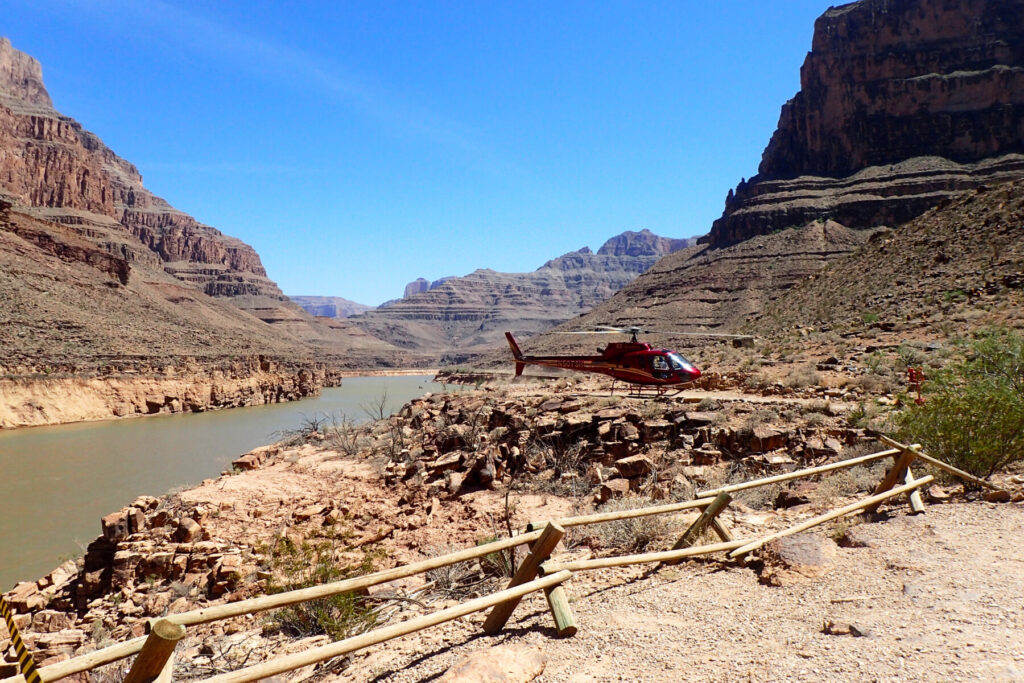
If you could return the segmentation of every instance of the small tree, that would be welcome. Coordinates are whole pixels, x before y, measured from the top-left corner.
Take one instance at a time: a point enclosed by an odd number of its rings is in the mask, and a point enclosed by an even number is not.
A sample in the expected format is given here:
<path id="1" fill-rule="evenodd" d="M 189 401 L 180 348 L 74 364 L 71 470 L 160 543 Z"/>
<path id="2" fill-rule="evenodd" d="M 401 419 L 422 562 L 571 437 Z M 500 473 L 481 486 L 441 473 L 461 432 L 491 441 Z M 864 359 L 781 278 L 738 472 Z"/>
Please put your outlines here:
<path id="1" fill-rule="evenodd" d="M 922 444 L 927 452 L 950 464 L 985 478 L 1014 462 L 1024 460 L 1024 336 L 1013 330 L 988 330 L 965 344 L 963 357 L 942 370 L 934 372 L 925 384 L 926 400 L 922 406 L 912 405 L 895 419 L 899 435 L 905 442 L 915 441 Z"/>

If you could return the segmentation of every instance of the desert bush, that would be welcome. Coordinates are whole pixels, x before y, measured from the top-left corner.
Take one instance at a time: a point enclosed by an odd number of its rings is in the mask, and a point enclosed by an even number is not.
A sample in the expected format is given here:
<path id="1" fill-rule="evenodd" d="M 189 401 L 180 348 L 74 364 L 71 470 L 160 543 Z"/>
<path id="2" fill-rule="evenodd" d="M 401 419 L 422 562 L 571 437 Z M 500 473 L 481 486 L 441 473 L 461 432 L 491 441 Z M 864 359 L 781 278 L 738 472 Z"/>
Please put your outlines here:
<path id="1" fill-rule="evenodd" d="M 706 412 L 720 410 L 722 406 L 718 400 L 708 397 L 706 397 L 701 399 L 698 405 L 698 410 Z"/>
<path id="2" fill-rule="evenodd" d="M 613 548 L 628 552 L 641 552 L 671 532 L 676 527 L 666 515 L 651 515 L 649 516 L 600 523 L 593 526 L 593 531 L 604 547 Z M 599 508 L 600 512 L 627 510 L 652 506 L 658 503 L 646 497 L 636 496 L 628 496 L 623 498 L 610 501 Z"/>
<path id="3" fill-rule="evenodd" d="M 268 594 L 280 593 L 342 580 L 373 571 L 376 552 L 364 550 L 362 562 L 342 567 L 334 559 L 339 539 L 321 539 L 296 543 L 286 537 L 281 537 L 259 549 L 264 565 L 271 574 L 267 587 Z M 336 640 L 360 633 L 372 628 L 376 621 L 375 613 L 361 595 L 351 592 L 305 602 L 280 609 L 268 618 L 272 627 L 294 637 L 305 637 L 324 634 Z"/>
<path id="4" fill-rule="evenodd" d="M 911 405 L 895 418 L 898 437 L 906 442 L 919 441 L 928 453 L 950 464 L 982 477 L 987 477 L 1012 463 L 1024 460 L 1024 337 L 1019 332 L 1002 329 L 983 332 L 975 339 L 963 344 L 962 357 L 941 370 L 934 371 L 924 385 L 926 400 L 923 405 Z"/>
<path id="5" fill-rule="evenodd" d="M 449 598 L 461 598 L 466 596 L 479 581 L 479 575 L 475 570 L 472 562 L 465 561 L 433 569 L 426 572 L 425 578 L 433 584 L 433 589 Z M 427 556 L 432 558 L 449 554 L 462 550 L 462 547 L 451 545 L 444 545 L 428 549 Z"/>
<path id="6" fill-rule="evenodd" d="M 819 385 L 820 380 L 820 376 L 815 370 L 813 366 L 807 365 L 802 365 L 789 373 L 785 379 L 785 385 L 791 388 L 798 389 Z"/>

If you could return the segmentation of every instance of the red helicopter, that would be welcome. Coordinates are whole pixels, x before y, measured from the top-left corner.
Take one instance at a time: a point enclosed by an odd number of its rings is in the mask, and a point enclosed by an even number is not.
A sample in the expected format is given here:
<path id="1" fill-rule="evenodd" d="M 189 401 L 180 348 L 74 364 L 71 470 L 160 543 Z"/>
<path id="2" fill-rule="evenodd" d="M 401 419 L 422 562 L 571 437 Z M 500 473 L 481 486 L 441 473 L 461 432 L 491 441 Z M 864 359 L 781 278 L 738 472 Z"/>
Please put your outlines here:
<path id="1" fill-rule="evenodd" d="M 516 376 L 520 376 L 527 364 L 603 374 L 632 384 L 661 389 L 691 382 L 701 376 L 701 371 L 679 353 L 665 349 L 657 349 L 646 343 L 638 342 L 637 335 L 642 332 L 653 332 L 636 327 L 624 328 L 600 328 L 592 332 L 571 333 L 571 334 L 612 333 L 631 334 L 631 341 L 609 343 L 605 349 L 595 356 L 528 356 L 523 354 L 511 332 L 505 333 L 515 360 Z"/>

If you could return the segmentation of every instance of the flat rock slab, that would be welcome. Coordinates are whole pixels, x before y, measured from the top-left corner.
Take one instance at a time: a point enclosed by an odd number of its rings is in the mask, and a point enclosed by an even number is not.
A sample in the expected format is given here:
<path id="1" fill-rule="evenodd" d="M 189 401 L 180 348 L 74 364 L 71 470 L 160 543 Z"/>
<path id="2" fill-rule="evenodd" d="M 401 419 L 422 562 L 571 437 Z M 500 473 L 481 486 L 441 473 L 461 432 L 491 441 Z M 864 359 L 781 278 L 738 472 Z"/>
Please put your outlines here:
<path id="1" fill-rule="evenodd" d="M 540 647 L 496 646 L 469 654 L 458 662 L 438 679 L 439 683 L 525 683 L 538 677 L 544 670 L 547 660 Z"/>
<path id="2" fill-rule="evenodd" d="M 771 541 L 764 547 L 763 554 L 765 564 L 761 576 L 761 582 L 776 586 L 787 586 L 804 580 L 822 577 L 833 568 L 837 552 L 837 545 L 829 538 L 816 534 L 796 534 Z"/>

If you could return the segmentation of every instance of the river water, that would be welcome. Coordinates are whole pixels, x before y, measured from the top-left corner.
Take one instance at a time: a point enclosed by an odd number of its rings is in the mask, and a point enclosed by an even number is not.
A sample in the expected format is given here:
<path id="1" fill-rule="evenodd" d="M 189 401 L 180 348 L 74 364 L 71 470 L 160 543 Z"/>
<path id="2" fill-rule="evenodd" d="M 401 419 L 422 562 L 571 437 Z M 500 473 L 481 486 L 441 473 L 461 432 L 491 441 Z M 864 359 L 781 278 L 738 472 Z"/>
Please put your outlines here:
<path id="1" fill-rule="evenodd" d="M 341 387 L 325 389 L 319 397 L 297 402 L 206 412 L 0 431 L 0 592 L 8 589 L 17 581 L 38 579 L 66 559 L 83 553 L 86 545 L 100 533 L 99 518 L 132 502 L 138 495 L 159 495 L 175 488 L 195 484 L 206 478 L 218 476 L 239 454 L 279 440 L 281 431 L 298 428 L 307 417 L 319 415 L 343 416 L 365 422 L 367 408 L 387 393 L 387 412 L 394 412 L 410 399 L 443 389 L 428 376 L 346 377 Z"/>

